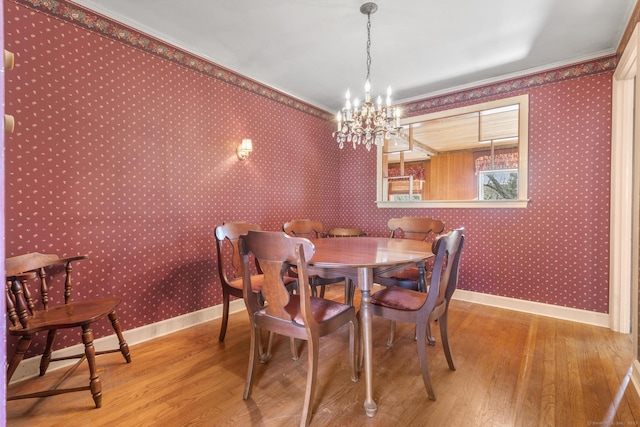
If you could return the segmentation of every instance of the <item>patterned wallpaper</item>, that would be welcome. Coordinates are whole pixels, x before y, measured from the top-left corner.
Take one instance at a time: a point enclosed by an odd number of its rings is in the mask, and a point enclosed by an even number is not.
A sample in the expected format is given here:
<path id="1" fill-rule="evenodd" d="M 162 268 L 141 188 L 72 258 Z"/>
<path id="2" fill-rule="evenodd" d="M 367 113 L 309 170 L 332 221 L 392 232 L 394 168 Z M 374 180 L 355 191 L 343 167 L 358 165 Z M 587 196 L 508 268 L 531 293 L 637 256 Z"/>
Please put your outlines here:
<path id="1" fill-rule="evenodd" d="M 531 201 L 527 209 L 377 209 L 374 202 L 376 188 L 358 183 L 375 182 L 375 154 L 345 150 L 345 161 L 353 167 L 341 168 L 341 222 L 348 226 L 362 224 L 365 231 L 379 233 L 385 231 L 388 217 L 408 215 L 437 217 L 445 221 L 447 228 L 465 226 L 467 238 L 462 264 L 459 288 L 484 293 L 552 304 L 603 313 L 608 313 L 610 161 L 612 71 L 595 74 L 510 92 L 509 96 L 529 93 L 529 196 Z M 482 100 L 491 100 L 498 96 L 490 96 Z"/>
<path id="2" fill-rule="evenodd" d="M 241 219 L 258 223 L 266 230 L 279 230 L 282 223 L 296 217 L 313 217 L 327 226 L 358 226 L 372 235 L 387 235 L 386 222 L 391 216 L 426 215 L 442 218 L 449 227 L 465 226 L 467 236 L 460 288 L 605 313 L 608 309 L 609 165 L 612 59 L 608 58 L 533 77 L 531 81 L 516 80 L 407 106 L 408 114 L 421 114 L 438 108 L 524 93 L 530 94 L 529 191 L 531 202 L 527 209 L 377 209 L 375 202 L 375 152 L 338 148 L 330 136 L 334 125 L 320 112 L 223 71 L 186 59 L 181 53 L 155 47 L 150 52 L 136 43 L 145 38 L 132 32 L 123 35 L 90 14 L 67 9 L 65 2 L 5 0 L 5 47 L 16 54 L 16 68 L 6 75 L 6 112 L 16 117 L 16 131 L 6 138 L 6 256 L 33 251 L 91 255 L 76 271 L 80 277 L 91 277 L 91 282 L 77 282 L 80 298 L 100 294 L 119 294 L 124 301 L 119 311 L 124 329 L 130 329 L 217 304 L 221 301 L 217 277 L 213 228 L 222 222 Z M 253 138 L 255 150 L 244 163 L 235 158 L 235 146 L 245 137 Z M 95 331 L 97 336 L 110 333 L 108 325 Z"/>
<path id="3" fill-rule="evenodd" d="M 76 281 L 80 298 L 109 293 L 123 297 L 119 313 L 124 329 L 130 329 L 221 303 L 217 274 L 214 227 L 224 221 L 243 220 L 259 223 L 265 229 L 278 230 L 286 220 L 309 215 L 331 225 L 340 201 L 326 197 L 339 184 L 339 149 L 326 145 L 333 125 L 311 114 L 126 45 L 71 24 L 5 1 L 5 47 L 16 54 L 16 69 L 6 74 L 6 112 L 16 117 L 16 132 L 6 136 L 6 241 L 7 257 L 33 251 L 63 255 L 90 254 L 90 260 L 77 265 L 78 277 L 91 277 L 91 282 Z M 254 150 L 247 161 L 238 161 L 235 148 L 245 136 L 254 140 Z M 108 322 L 100 322 L 94 334 L 110 333 Z"/>

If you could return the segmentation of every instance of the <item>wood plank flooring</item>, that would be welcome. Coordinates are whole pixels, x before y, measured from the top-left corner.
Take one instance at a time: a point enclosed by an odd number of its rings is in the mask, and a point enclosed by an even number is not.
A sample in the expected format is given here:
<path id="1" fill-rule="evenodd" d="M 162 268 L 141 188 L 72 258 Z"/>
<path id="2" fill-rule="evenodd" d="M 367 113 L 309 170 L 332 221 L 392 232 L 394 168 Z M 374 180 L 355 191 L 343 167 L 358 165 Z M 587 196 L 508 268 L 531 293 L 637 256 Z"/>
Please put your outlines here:
<path id="1" fill-rule="evenodd" d="M 635 426 L 640 420 L 640 401 L 629 379 L 632 354 L 630 337 L 606 329 L 454 300 L 450 308 L 451 343 L 457 370 L 449 371 L 440 342 L 428 349 L 431 373 L 437 400 L 428 400 L 420 375 L 413 326 L 398 323 L 395 345 L 387 349 L 388 322 L 374 318 L 374 395 L 379 410 L 374 418 L 367 418 L 363 408 L 365 386 L 363 377 L 356 384 L 350 380 L 348 361 L 348 332 L 346 328 L 321 340 L 319 373 L 312 426 L 579 426 L 600 425 Z M 98 360 L 103 387 L 103 407 L 95 410 L 89 391 L 46 398 L 7 402 L 7 426 L 95 426 L 118 425 L 157 426 L 294 426 L 299 424 L 306 378 L 307 354 L 304 348 L 298 361 L 291 360 L 288 338 L 275 337 L 272 361 L 259 367 L 251 399 L 244 401 L 242 397 L 249 350 L 247 313 L 231 315 L 226 343 L 218 343 L 219 319 L 131 347 L 132 363 L 127 365 L 119 354 L 101 356 Z M 46 386 L 56 381 L 62 372 L 53 370 L 44 377 L 10 386 L 9 392 Z M 84 364 L 65 384 L 86 385 L 88 374 Z M 332 298 L 341 298 L 343 288 L 334 286 L 327 293 Z M 439 342 L 439 328 L 432 329 Z"/>

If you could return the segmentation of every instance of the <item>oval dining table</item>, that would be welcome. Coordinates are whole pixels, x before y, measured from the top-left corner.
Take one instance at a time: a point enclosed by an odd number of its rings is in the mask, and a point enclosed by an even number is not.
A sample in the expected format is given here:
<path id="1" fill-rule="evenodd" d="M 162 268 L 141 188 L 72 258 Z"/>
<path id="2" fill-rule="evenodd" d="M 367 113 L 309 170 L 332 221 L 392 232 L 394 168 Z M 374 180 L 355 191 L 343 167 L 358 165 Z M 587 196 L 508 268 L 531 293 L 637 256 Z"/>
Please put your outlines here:
<path id="1" fill-rule="evenodd" d="M 424 261 L 432 256 L 431 243 L 407 239 L 403 239 L 379 237 L 337 237 L 312 240 L 315 247 L 315 254 L 308 262 L 309 274 L 316 274 L 322 277 L 346 277 L 356 281 L 358 288 L 361 292 L 360 310 L 361 314 L 361 323 L 360 327 L 363 335 L 364 353 L 364 369 L 366 392 L 364 406 L 367 416 L 373 417 L 378 409 L 373 397 L 372 329 L 372 319 L 370 311 L 370 300 L 375 276 L 394 270 L 416 265 L 420 268 L 424 268 Z"/>

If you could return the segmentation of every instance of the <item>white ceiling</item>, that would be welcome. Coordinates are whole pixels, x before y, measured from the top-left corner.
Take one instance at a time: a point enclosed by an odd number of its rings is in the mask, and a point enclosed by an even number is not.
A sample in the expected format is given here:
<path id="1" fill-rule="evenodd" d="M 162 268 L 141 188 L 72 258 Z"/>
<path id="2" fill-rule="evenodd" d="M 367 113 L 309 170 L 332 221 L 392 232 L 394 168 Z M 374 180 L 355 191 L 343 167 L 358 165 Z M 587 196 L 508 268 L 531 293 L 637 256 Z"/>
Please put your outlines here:
<path id="1" fill-rule="evenodd" d="M 614 53 L 636 2 L 631 0 L 377 0 L 378 11 L 371 16 L 371 69 L 372 95 L 384 94 L 388 85 L 392 86 L 394 103 L 421 98 L 450 90 L 529 73 Z M 157 38 L 330 112 L 335 112 L 342 104 L 347 88 L 361 100 L 366 72 L 366 17 L 359 10 L 363 0 L 75 0 L 74 2 Z"/>

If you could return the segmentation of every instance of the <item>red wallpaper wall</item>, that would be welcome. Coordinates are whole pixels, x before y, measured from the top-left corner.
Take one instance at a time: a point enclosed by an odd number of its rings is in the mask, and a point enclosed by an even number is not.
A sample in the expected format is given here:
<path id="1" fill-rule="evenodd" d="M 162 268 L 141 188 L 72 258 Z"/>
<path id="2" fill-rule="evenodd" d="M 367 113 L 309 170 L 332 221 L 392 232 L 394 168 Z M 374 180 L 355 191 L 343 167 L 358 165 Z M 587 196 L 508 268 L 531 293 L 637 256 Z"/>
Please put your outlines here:
<path id="1" fill-rule="evenodd" d="M 5 0 L 5 47 L 16 54 L 16 69 L 6 76 L 6 112 L 16 117 L 16 132 L 6 139 L 6 256 L 35 251 L 65 254 L 88 253 L 92 258 L 76 270 L 82 277 L 92 276 L 91 287 L 78 286 L 81 297 L 101 293 L 119 294 L 124 300 L 119 314 L 126 330 L 220 303 L 213 228 L 224 221 L 241 219 L 259 223 L 265 229 L 279 230 L 284 221 L 297 217 L 314 217 L 329 226 L 359 226 L 372 235 L 387 235 L 386 222 L 391 216 L 426 215 L 442 218 L 449 227 L 465 226 L 467 235 L 460 288 L 600 312 L 608 310 L 609 158 L 612 71 L 587 69 L 581 77 L 542 79 L 533 84 L 494 85 L 482 94 L 483 99 L 526 93 L 530 94 L 529 191 L 531 202 L 527 209 L 377 209 L 375 202 L 375 152 L 339 150 L 331 137 L 333 124 L 325 120 L 323 113 L 223 71 L 215 71 L 167 49 L 152 49 L 153 54 L 133 47 L 141 39 L 135 34 L 122 35 L 93 17 L 64 9 L 65 3 L 32 2 L 44 10 L 39 11 Z M 471 102 L 474 89 L 441 102 L 429 100 L 406 109 L 411 114 L 421 114 L 437 108 Z M 254 151 L 247 162 L 240 162 L 235 155 L 235 146 L 246 136 L 254 140 Z M 97 337 L 110 330 L 95 330 Z"/>
<path id="2" fill-rule="evenodd" d="M 95 294 L 118 294 L 123 302 L 118 314 L 126 330 L 221 303 L 215 260 L 214 227 L 224 221 L 241 220 L 259 223 L 265 229 L 279 230 L 284 222 L 296 217 L 314 217 L 330 226 L 340 204 L 335 192 L 339 177 L 339 150 L 326 142 L 334 126 L 322 119 L 49 16 L 6 1 L 5 48 L 16 54 L 16 68 L 6 76 L 6 111 L 16 117 L 16 131 L 6 138 L 6 245 L 7 257 L 33 251 L 65 255 L 89 253 L 91 259 L 77 265 L 78 277 L 92 277 L 91 287 L 76 283 L 81 298 Z M 247 162 L 236 159 L 236 147 L 244 137 L 253 138 L 254 150 Z M 95 331 L 97 336 L 110 332 L 109 322 L 101 322 Z"/>

